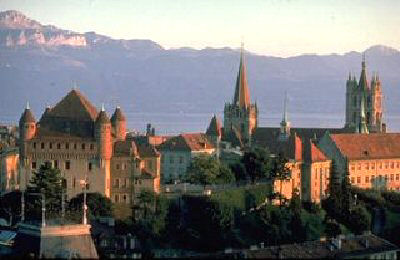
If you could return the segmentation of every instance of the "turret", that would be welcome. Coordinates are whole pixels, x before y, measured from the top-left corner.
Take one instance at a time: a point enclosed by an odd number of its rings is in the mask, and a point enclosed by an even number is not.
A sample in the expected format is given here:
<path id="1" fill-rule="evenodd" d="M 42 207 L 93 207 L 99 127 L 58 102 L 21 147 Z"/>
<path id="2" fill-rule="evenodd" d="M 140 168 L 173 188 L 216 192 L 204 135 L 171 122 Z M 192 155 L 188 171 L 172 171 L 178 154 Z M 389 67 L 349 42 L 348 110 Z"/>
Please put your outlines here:
<path id="1" fill-rule="evenodd" d="M 95 137 L 99 147 L 98 154 L 101 159 L 105 159 L 107 160 L 111 159 L 112 153 L 111 129 L 111 123 L 109 118 L 108 117 L 103 105 L 101 110 L 98 115 L 96 119 L 95 126 Z"/>
<path id="2" fill-rule="evenodd" d="M 20 156 L 25 159 L 26 153 L 26 141 L 28 141 L 32 139 L 35 135 L 36 131 L 36 120 L 30 109 L 29 104 L 28 102 L 26 108 L 22 114 L 19 122 L 20 140 Z"/>
<path id="3" fill-rule="evenodd" d="M 290 135 L 290 123 L 287 119 L 287 95 L 285 91 L 284 106 L 284 110 L 282 120 L 280 124 L 280 140 L 287 140 L 287 139 Z"/>
<path id="4" fill-rule="evenodd" d="M 121 110 L 119 106 L 117 106 L 115 111 L 111 118 L 111 123 L 113 132 L 116 139 L 117 140 L 125 140 L 126 134 L 126 119 Z"/>

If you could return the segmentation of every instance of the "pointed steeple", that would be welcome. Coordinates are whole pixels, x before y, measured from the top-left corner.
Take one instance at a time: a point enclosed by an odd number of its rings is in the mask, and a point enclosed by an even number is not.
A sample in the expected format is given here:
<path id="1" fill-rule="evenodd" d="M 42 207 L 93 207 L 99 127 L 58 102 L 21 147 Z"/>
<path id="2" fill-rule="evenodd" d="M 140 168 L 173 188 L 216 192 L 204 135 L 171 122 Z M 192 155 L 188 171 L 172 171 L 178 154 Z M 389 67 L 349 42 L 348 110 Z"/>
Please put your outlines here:
<path id="1" fill-rule="evenodd" d="M 221 124 L 216 115 L 217 114 L 214 114 L 211 120 L 208 128 L 207 129 L 206 133 L 208 136 L 212 136 L 221 137 Z"/>
<path id="2" fill-rule="evenodd" d="M 284 104 L 283 115 L 282 120 L 280 124 L 281 128 L 280 139 L 282 140 L 286 140 L 290 135 L 290 122 L 288 122 L 287 115 L 287 93 L 285 90 Z"/>
<path id="3" fill-rule="evenodd" d="M 366 90 L 368 88 L 368 84 L 366 72 L 365 57 L 365 53 L 363 54 L 362 63 L 362 69 L 359 82 L 359 88 L 362 90 Z"/>
<path id="4" fill-rule="evenodd" d="M 248 108 L 250 105 L 250 96 L 247 81 L 247 76 L 246 67 L 244 59 L 244 46 L 242 42 L 240 61 L 239 69 L 236 82 L 235 94 L 234 97 L 233 104 L 237 105 L 241 108 Z"/>

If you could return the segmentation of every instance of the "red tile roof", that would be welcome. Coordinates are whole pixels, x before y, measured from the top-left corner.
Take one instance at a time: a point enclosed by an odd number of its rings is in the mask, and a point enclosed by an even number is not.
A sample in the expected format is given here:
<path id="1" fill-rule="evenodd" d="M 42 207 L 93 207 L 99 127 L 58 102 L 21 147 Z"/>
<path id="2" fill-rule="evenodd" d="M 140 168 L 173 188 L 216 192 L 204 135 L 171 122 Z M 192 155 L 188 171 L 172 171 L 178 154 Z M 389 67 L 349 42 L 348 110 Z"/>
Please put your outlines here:
<path id="1" fill-rule="evenodd" d="M 350 159 L 384 158 L 400 158 L 400 133 L 372 133 L 370 134 L 330 134 L 331 139 L 336 145 L 343 155 Z"/>
<path id="2" fill-rule="evenodd" d="M 208 140 L 206 135 L 203 133 L 192 133 L 188 134 L 182 134 L 178 136 L 174 137 L 171 138 L 162 144 L 160 146 L 160 150 L 169 150 L 174 151 L 172 150 L 189 151 L 199 151 L 205 149 L 211 149 L 215 148 L 212 143 Z"/>

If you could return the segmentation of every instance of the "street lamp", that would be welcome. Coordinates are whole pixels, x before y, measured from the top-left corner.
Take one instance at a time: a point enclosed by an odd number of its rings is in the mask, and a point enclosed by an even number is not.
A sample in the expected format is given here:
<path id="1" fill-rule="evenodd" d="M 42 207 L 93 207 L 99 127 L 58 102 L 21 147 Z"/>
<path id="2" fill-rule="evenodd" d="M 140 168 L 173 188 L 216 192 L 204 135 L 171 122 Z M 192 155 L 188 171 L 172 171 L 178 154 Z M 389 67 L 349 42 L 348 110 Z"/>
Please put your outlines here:
<path id="1" fill-rule="evenodd" d="M 86 176 L 85 179 L 81 180 L 80 179 L 80 183 L 83 189 L 84 198 L 83 205 L 83 216 L 82 223 L 83 225 L 87 225 L 87 213 L 86 196 L 86 191 L 88 182 Z"/>

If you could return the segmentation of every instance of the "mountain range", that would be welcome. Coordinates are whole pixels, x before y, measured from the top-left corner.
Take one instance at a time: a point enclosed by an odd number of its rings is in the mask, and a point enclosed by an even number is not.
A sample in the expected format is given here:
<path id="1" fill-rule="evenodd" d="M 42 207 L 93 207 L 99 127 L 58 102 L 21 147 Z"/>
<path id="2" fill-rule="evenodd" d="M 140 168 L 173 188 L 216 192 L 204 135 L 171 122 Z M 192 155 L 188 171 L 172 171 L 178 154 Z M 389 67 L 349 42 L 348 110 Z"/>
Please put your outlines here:
<path id="1" fill-rule="evenodd" d="M 98 107 L 105 102 L 106 109 L 110 114 L 118 104 L 124 110 L 129 121 L 128 126 L 133 129 L 143 130 L 146 123 L 151 121 L 161 132 L 204 131 L 213 112 L 222 117 L 224 103 L 232 100 L 239 61 L 239 49 L 225 48 L 207 48 L 198 50 L 187 47 L 167 50 L 152 40 L 119 40 L 92 32 L 80 33 L 58 28 L 52 25 L 43 25 L 29 18 L 17 11 L 0 11 L 0 123 L 16 123 L 28 100 L 37 118 L 39 118 L 47 105 L 53 106 L 75 86 L 82 92 Z M 362 53 L 353 51 L 341 55 L 337 54 L 323 55 L 307 54 L 286 58 L 258 55 L 247 51 L 245 55 L 252 102 L 256 101 L 260 111 L 260 125 L 277 126 L 281 115 L 284 92 L 287 91 L 289 98 L 288 110 L 289 118 L 294 126 L 342 126 L 344 122 L 345 98 L 345 83 L 350 71 L 358 78 L 361 70 Z M 399 92 L 398 87 L 400 83 L 400 52 L 392 47 L 376 45 L 365 50 L 369 79 L 375 71 L 379 73 L 383 85 L 386 119 L 390 130 L 400 130 Z"/>

